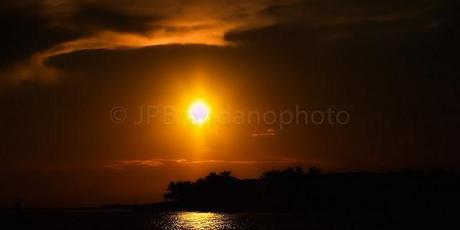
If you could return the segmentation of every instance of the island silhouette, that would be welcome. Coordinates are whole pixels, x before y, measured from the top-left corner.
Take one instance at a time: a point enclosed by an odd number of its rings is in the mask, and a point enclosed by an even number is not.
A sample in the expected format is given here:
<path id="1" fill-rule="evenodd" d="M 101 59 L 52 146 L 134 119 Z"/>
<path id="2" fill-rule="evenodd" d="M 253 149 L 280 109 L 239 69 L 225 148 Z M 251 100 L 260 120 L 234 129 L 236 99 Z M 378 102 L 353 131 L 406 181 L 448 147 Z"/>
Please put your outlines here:
<path id="1" fill-rule="evenodd" d="M 256 179 L 241 179 L 234 176 L 229 170 L 218 173 L 212 172 L 206 176 L 193 181 L 173 181 L 167 186 L 163 202 L 139 205 L 108 205 L 92 209 L 22 210 L 21 200 L 17 201 L 14 215 L 6 213 L 4 220 L 8 229 L 146 229 L 145 223 L 149 223 L 150 229 L 172 229 L 168 226 L 175 226 L 179 229 L 203 229 L 195 226 L 221 226 L 212 229 L 225 229 L 233 224 L 250 229 L 284 229 L 412 229 L 416 228 L 451 229 L 460 226 L 459 213 L 460 176 L 459 172 L 439 170 L 374 173 L 365 172 L 323 173 L 319 168 L 313 167 L 306 170 L 300 167 L 265 171 Z M 73 228 L 74 220 L 79 220 L 80 227 Z"/>
<path id="2" fill-rule="evenodd" d="M 141 205 L 108 205 L 104 208 L 131 208 L 136 211 L 143 212 L 176 211 L 248 212 L 289 212 L 322 213 L 327 216 L 367 216 L 371 213 L 381 218 L 390 220 L 403 218 L 407 221 L 423 217 L 428 217 L 434 221 L 449 220 L 458 213 L 459 202 L 460 186 L 460 175 L 456 172 L 437 169 L 425 171 L 406 171 L 378 173 L 362 172 L 332 173 L 323 173 L 318 167 L 312 167 L 306 170 L 300 167 L 277 170 L 272 170 L 262 173 L 258 179 L 240 179 L 232 175 L 231 171 L 224 171 L 219 173 L 211 172 L 206 176 L 195 181 L 174 181 L 169 184 L 164 194 L 165 202 Z"/>

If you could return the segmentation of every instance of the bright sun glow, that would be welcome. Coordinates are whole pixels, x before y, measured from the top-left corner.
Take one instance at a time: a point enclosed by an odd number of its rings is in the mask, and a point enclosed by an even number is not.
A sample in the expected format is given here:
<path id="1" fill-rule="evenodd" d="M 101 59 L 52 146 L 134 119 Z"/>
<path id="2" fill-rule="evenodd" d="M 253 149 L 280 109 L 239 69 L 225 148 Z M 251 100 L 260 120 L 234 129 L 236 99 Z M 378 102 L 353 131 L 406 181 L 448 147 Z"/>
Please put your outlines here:
<path id="1" fill-rule="evenodd" d="M 204 101 L 198 100 L 194 102 L 193 102 L 190 107 L 188 113 L 189 117 L 191 120 L 193 124 L 199 125 L 203 125 L 209 118 L 211 112 L 210 108 Z"/>

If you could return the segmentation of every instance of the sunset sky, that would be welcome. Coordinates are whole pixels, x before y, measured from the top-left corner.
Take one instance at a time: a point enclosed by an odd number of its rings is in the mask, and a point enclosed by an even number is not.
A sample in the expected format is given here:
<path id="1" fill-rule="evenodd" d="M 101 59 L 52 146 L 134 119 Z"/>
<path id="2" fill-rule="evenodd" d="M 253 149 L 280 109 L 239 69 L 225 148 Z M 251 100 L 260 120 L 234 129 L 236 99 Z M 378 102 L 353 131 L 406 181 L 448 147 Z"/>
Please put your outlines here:
<path id="1" fill-rule="evenodd" d="M 459 80 L 460 2 L 455 0 L 278 0 L 183 0 L 171 1 L 149 0 L 26 0 L 0 2 L 0 104 L 0 206 L 11 206 L 17 198 L 22 199 L 26 207 L 91 206 L 109 203 L 142 203 L 160 201 L 168 183 L 174 180 L 193 180 L 211 171 L 230 170 L 239 178 L 256 178 L 263 170 L 293 166 L 317 166 L 327 171 L 373 171 L 440 168 L 457 169 L 460 165 L 459 136 Z M 218 122 L 222 111 L 232 114 L 253 112 L 263 114 L 269 111 L 279 115 L 283 110 L 295 114 L 298 109 L 306 111 L 342 111 L 350 116 L 346 124 L 300 124 L 292 122 L 281 127 L 279 123 L 229 120 Z M 200 125 L 190 119 L 190 105 L 198 101 L 209 107 L 209 118 Z"/>

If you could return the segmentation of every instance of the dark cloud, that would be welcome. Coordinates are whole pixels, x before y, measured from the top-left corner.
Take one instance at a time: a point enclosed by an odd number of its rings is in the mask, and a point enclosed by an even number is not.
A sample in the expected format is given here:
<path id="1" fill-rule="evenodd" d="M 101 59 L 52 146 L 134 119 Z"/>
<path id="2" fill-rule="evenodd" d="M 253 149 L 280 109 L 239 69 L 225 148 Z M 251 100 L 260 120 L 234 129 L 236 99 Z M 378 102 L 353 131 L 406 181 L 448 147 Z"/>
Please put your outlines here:
<path id="1" fill-rule="evenodd" d="M 124 32 L 144 33 L 154 29 L 153 25 L 158 20 L 163 18 L 159 15 L 151 14 L 137 14 L 133 12 L 126 12 L 121 9 L 111 8 L 107 8 L 105 3 L 81 3 L 76 4 L 74 12 L 65 20 L 60 22 L 65 24 L 65 28 L 69 29 L 78 33 L 82 33 L 87 36 L 100 31 L 101 30 L 108 30 Z"/>
<path id="2" fill-rule="evenodd" d="M 139 48 L 148 46 L 170 44 L 188 44 L 229 45 L 223 38 L 224 33 L 232 29 L 243 28 L 257 28 L 273 22 L 259 11 L 269 3 L 265 0 L 255 1 L 230 1 L 213 1 L 176 1 L 172 2 L 139 0 L 134 2 L 116 1 L 64 0 L 56 0 L 38 1 L 30 0 L 22 3 L 4 3 L 11 14 L 7 14 L 4 19 L 13 21 L 17 19 L 24 20 L 23 26 L 24 30 L 19 30 L 4 41 L 5 44 L 12 43 L 19 37 L 19 41 L 23 41 L 21 48 L 22 53 L 18 53 L 17 48 L 10 50 L 4 54 L 4 58 L 12 57 L 11 53 L 17 54 L 17 59 L 9 58 L 14 63 L 1 71 L 2 80 L 9 79 L 16 82 L 27 80 L 38 80 L 53 81 L 57 79 L 59 74 L 57 70 L 48 68 L 45 63 L 50 57 L 82 50 Z M 33 45 L 27 43 L 27 38 L 38 36 Z M 20 18 L 25 15 L 25 19 Z"/>
<path id="3" fill-rule="evenodd" d="M 379 0 L 370 2 L 370 1 L 351 0 L 351 1 L 330 0 L 326 1 L 314 0 L 301 0 L 296 1 L 291 4 L 275 4 L 267 7 L 264 12 L 283 21 L 302 21 L 316 26 L 329 25 L 334 25 L 347 24 L 359 22 L 382 21 L 399 21 L 406 18 L 411 18 L 424 13 L 458 5 L 458 1 L 454 0 L 438 1 L 431 0 L 411 1 L 389 0 L 390 1 Z"/>
<path id="4" fill-rule="evenodd" d="M 57 29 L 47 27 L 48 21 L 44 16 L 40 14 L 40 6 L 37 2 L 29 1 L 25 1 L 20 3 L 8 1 L 8 2 L 3 1 L 0 4 L 0 29 L 2 32 L 2 36 L 0 36 L 0 43 L 2 47 L 2 51 L 0 54 L 0 68 L 4 67 L 12 63 L 26 59 L 35 52 L 45 49 L 58 43 L 75 37 Z"/>
<path id="5" fill-rule="evenodd" d="M 244 41 L 254 39 L 258 42 L 271 41 L 282 42 L 281 36 L 288 40 L 292 38 L 297 40 L 294 44 L 303 44 L 302 40 L 307 41 L 319 41 L 368 36 L 384 36 L 400 34 L 409 34 L 424 31 L 432 31 L 439 27 L 452 27 L 458 24 L 460 20 L 455 12 L 460 8 L 460 1 L 434 1 L 430 0 L 422 1 L 349 1 L 319 1 L 303 0 L 293 4 L 268 6 L 263 12 L 276 19 L 277 23 L 267 27 L 254 30 L 228 32 L 225 38 L 230 41 Z"/>
<path id="6" fill-rule="evenodd" d="M 149 16 L 124 13 L 121 9 L 106 8 L 101 4 L 80 3 L 75 6 L 73 10 L 65 11 L 63 15 L 59 17 L 60 21 L 56 22 L 54 16 L 49 15 L 46 9 L 48 6 L 41 1 L 28 0 L 19 2 L 5 2 L 0 3 L 0 18 L 2 34 L 0 41 L 3 47 L 0 55 L 1 61 L 1 67 L 26 59 L 35 53 L 49 48 L 59 43 L 91 35 L 101 30 L 128 31 L 141 33 L 149 30 L 147 23 L 153 20 L 155 16 Z"/>
<path id="7" fill-rule="evenodd" d="M 13 46 L 5 45 L 1 57 L 3 68 L 13 63 L 21 65 L 31 65 L 29 72 L 40 67 L 42 60 L 54 55 L 84 49 L 136 47 L 172 43 L 187 43 L 222 44 L 226 41 L 218 37 L 226 34 L 227 41 L 245 40 L 248 33 L 240 32 L 251 30 L 250 36 L 258 36 L 262 39 L 276 39 L 276 32 L 273 38 L 262 33 L 271 29 L 280 31 L 280 34 L 290 34 L 295 39 L 311 40 L 313 39 L 326 40 L 366 34 L 376 35 L 392 33 L 403 33 L 413 30 L 427 30 L 447 24 L 456 19 L 456 9 L 458 9 L 458 1 L 451 0 L 445 1 L 426 0 L 422 1 L 375 1 L 371 2 L 361 1 L 322 1 L 310 0 L 273 2 L 269 1 L 236 2 L 218 1 L 191 1 L 169 2 L 140 0 L 128 4 L 122 1 L 90 1 L 86 0 L 44 1 L 27 0 L 19 2 L 3 2 L 1 8 L 2 31 L 6 31 L 0 40 L 3 44 L 18 44 Z M 1 75 L 11 75 L 21 70 L 6 71 Z M 38 60 L 26 60 L 34 54 Z M 112 34 L 100 34 L 105 31 L 112 31 Z M 200 33 L 201 37 L 192 34 L 196 33 Z M 196 17 L 201 14 L 208 17 Z M 233 33 L 228 30 L 240 31 Z"/>

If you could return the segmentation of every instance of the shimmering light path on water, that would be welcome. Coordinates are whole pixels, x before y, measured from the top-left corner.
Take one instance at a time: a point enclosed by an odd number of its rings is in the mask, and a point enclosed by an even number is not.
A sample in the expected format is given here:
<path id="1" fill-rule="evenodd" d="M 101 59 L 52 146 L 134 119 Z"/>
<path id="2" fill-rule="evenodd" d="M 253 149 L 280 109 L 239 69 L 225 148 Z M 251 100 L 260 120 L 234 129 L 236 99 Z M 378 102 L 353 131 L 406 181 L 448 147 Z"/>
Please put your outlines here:
<path id="1" fill-rule="evenodd" d="M 218 213 L 202 212 L 173 212 L 164 215 L 166 216 L 159 221 L 153 221 L 152 225 L 153 229 L 159 228 L 163 229 L 172 230 L 191 229 L 190 230 L 225 229 L 237 229 L 241 228 L 243 223 L 235 221 L 237 220 L 229 214 Z"/>

